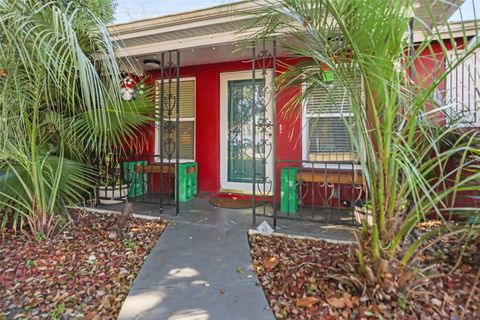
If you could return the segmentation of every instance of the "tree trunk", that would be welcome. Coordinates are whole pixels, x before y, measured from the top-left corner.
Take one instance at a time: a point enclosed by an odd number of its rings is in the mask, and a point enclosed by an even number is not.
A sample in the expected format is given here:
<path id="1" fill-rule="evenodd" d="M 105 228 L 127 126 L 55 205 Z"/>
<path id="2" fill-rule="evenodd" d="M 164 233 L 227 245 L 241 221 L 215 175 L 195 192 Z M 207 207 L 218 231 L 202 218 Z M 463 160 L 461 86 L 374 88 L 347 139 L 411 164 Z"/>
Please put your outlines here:
<path id="1" fill-rule="evenodd" d="M 123 209 L 122 213 L 116 224 L 110 231 L 108 235 L 109 239 L 113 240 L 117 240 L 121 235 L 124 228 L 127 222 L 132 210 L 132 204 L 128 202 L 126 202 Z"/>

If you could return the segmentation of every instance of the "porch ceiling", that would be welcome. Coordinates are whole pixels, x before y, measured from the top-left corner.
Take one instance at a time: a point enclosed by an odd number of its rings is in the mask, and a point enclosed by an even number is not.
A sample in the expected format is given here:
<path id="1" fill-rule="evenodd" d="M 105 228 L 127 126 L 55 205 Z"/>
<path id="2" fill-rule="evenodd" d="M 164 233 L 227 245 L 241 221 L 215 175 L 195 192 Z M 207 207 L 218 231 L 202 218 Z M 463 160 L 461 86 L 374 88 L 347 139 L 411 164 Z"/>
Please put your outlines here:
<path id="1" fill-rule="evenodd" d="M 144 59 L 153 57 L 160 52 L 177 49 L 181 50 L 182 66 L 194 65 L 239 60 L 249 56 L 249 50 L 239 50 L 237 42 L 248 34 L 239 34 L 239 30 L 248 22 L 249 15 L 233 14 L 237 12 L 252 12 L 259 5 L 251 1 L 241 1 L 235 3 L 184 13 L 177 14 L 111 26 L 110 31 L 115 41 L 119 44 L 120 48 L 117 52 L 117 57 L 137 57 L 140 62 Z M 445 22 L 465 0 L 416 0 L 415 13 L 417 20 L 414 26 L 416 30 L 415 40 L 420 41 L 423 36 L 421 30 L 431 24 L 433 16 L 436 22 Z M 425 1 L 429 2 L 432 10 L 426 9 Z M 278 52 L 278 57 L 287 54 L 286 52 Z"/>
<path id="2" fill-rule="evenodd" d="M 247 64 L 251 64 L 251 48 L 246 48 L 240 45 L 227 43 L 227 44 L 205 46 L 199 47 L 180 49 L 181 62 L 180 64 L 182 67 L 198 65 L 203 65 L 234 61 L 243 61 Z M 160 60 L 160 53 L 151 53 L 135 57 L 135 59 L 130 59 L 129 63 L 134 65 L 129 67 L 123 67 L 129 71 L 138 70 L 142 70 L 143 60 L 150 59 Z M 277 57 L 285 57 L 290 54 L 281 48 L 277 48 Z M 257 45 L 257 53 L 262 49 Z"/>

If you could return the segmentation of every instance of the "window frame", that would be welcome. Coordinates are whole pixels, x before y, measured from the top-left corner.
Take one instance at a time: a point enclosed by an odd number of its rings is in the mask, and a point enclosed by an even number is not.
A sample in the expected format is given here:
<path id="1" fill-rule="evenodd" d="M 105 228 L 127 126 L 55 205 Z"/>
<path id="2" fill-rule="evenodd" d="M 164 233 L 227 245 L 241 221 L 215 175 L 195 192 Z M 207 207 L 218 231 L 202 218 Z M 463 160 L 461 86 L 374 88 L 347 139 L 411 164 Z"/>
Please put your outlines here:
<path id="1" fill-rule="evenodd" d="M 351 160 L 337 160 L 339 161 L 332 160 L 318 161 L 310 160 L 308 150 L 310 129 L 308 120 L 311 118 L 331 118 L 335 117 L 342 118 L 346 113 L 349 118 L 354 116 L 352 112 L 341 112 L 333 113 L 329 112 L 321 113 L 308 114 L 307 109 L 307 102 L 305 99 L 302 103 L 302 114 L 301 118 L 302 132 L 302 166 L 306 168 L 312 168 L 312 161 L 313 163 L 313 168 L 322 168 L 342 170 L 352 170 L 352 164 L 342 164 L 338 165 L 339 162 L 351 162 L 353 163 L 358 162 L 358 156 L 355 151 L 338 153 L 325 153 L 325 155 L 344 154 L 351 154 Z M 360 78 L 360 86 L 363 102 L 365 103 L 363 78 Z M 303 81 L 301 90 L 303 94 L 307 87 L 307 83 Z M 360 164 L 354 164 L 354 170 L 360 169 Z"/>
<path id="2" fill-rule="evenodd" d="M 194 83 L 193 93 L 194 99 L 194 111 L 195 117 L 191 118 L 179 118 L 179 122 L 194 122 L 193 143 L 193 159 L 185 159 L 179 158 L 180 163 L 192 162 L 196 162 L 196 152 L 197 130 L 197 122 L 196 118 L 197 114 L 196 93 L 196 77 L 181 77 L 179 80 L 180 82 L 185 81 L 193 81 Z M 156 120 L 155 123 L 155 139 L 154 151 L 156 156 L 155 158 L 155 162 L 158 163 L 160 162 L 159 156 L 160 152 L 159 146 L 160 132 L 160 121 Z M 160 94 L 160 88 L 161 80 L 157 79 L 155 82 L 155 109 L 159 108 L 159 104 L 158 98 Z M 180 93 L 181 96 L 181 90 Z"/>

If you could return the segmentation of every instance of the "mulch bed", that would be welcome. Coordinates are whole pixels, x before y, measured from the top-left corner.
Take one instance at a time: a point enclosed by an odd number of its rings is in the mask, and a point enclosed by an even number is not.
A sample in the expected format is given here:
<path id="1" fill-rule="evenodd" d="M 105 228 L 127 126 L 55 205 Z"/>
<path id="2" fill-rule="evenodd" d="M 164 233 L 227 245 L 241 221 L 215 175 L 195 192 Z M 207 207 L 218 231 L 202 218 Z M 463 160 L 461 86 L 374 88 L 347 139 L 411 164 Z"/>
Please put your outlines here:
<path id="1" fill-rule="evenodd" d="M 148 254 L 167 225 L 165 220 L 147 220 L 130 217 L 124 233 L 117 241 L 108 240 L 108 232 L 119 216 L 111 214 L 78 212 L 74 214 L 76 222 L 51 239 L 38 242 L 7 234 L 3 240 L 0 236 L 0 319 L 71 319 L 75 318 L 94 319 L 116 319 L 136 275 Z"/>
<path id="2" fill-rule="evenodd" d="M 341 285 L 337 278 L 354 274 L 355 263 L 354 245 L 338 244 L 322 241 L 274 236 L 251 235 L 250 239 L 251 253 L 253 260 L 253 268 L 257 274 L 271 308 L 278 319 L 446 319 L 463 319 L 480 319 L 480 286 L 477 280 L 480 264 L 480 245 L 477 241 L 466 248 L 458 268 L 449 274 L 458 259 L 461 250 L 454 239 L 438 242 L 421 257 L 421 266 L 432 266 L 431 273 L 437 275 L 427 285 L 417 288 L 418 292 L 414 308 L 406 307 L 405 301 L 386 301 L 373 303 L 363 293 Z M 475 283 L 477 291 L 472 295 L 472 288 Z M 470 296 L 467 308 L 465 306 Z"/>

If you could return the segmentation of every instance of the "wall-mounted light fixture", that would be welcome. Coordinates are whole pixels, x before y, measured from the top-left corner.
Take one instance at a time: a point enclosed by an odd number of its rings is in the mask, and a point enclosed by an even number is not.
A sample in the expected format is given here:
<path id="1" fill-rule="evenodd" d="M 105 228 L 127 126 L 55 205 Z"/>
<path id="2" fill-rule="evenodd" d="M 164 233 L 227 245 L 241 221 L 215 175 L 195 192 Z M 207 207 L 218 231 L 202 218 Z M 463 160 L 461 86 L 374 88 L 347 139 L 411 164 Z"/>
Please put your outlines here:
<path id="1" fill-rule="evenodd" d="M 160 69 L 161 65 L 161 62 L 155 59 L 145 59 L 144 61 L 143 59 L 144 69 L 144 70 L 148 71 Z"/>

